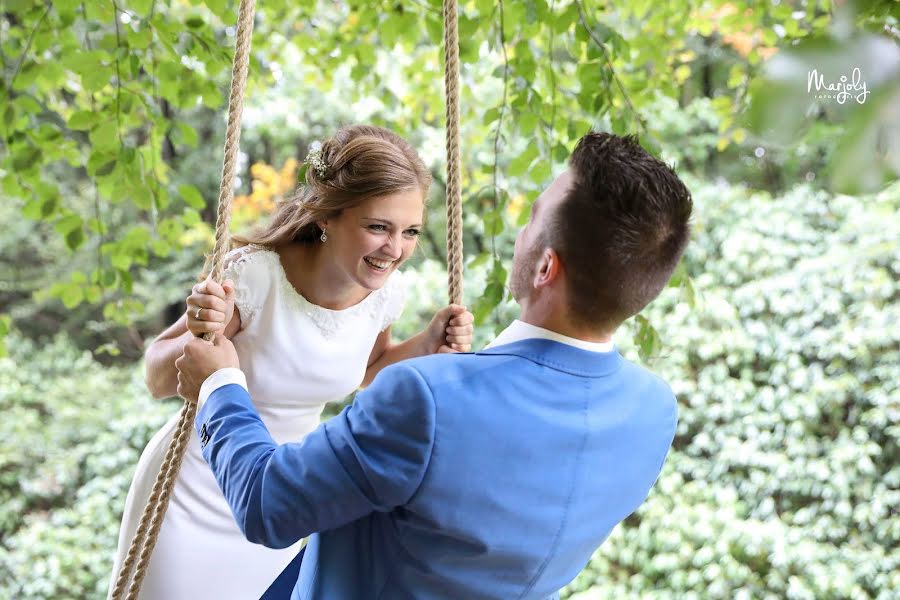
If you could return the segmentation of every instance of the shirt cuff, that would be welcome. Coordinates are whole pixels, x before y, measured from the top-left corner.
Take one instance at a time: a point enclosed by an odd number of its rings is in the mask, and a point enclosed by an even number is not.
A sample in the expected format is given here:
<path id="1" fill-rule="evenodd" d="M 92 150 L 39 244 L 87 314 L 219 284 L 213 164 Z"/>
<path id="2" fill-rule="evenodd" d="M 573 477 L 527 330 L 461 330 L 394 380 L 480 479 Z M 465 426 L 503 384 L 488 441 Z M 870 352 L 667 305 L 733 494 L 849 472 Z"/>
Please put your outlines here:
<path id="1" fill-rule="evenodd" d="M 216 390 L 226 385 L 233 384 L 239 385 L 249 392 L 245 375 L 240 369 L 232 367 L 228 367 L 216 371 L 205 380 L 201 387 L 198 400 L 198 408 L 203 405 L 212 393 Z"/>

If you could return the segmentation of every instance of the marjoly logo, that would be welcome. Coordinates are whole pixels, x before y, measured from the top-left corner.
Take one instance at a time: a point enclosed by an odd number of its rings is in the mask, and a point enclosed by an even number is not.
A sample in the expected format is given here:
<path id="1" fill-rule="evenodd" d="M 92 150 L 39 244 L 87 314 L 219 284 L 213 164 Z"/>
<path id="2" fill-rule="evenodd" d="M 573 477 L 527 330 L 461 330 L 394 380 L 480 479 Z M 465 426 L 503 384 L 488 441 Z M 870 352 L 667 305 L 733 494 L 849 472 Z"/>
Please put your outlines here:
<path id="1" fill-rule="evenodd" d="M 864 103 L 869 93 L 866 82 L 861 80 L 861 72 L 859 68 L 854 68 L 848 81 L 847 75 L 842 75 L 837 82 L 826 82 L 824 75 L 815 70 L 808 72 L 808 93 L 816 92 L 816 98 L 823 99 L 834 99 L 840 104 L 844 104 L 848 99 L 853 98 L 860 104 Z"/>

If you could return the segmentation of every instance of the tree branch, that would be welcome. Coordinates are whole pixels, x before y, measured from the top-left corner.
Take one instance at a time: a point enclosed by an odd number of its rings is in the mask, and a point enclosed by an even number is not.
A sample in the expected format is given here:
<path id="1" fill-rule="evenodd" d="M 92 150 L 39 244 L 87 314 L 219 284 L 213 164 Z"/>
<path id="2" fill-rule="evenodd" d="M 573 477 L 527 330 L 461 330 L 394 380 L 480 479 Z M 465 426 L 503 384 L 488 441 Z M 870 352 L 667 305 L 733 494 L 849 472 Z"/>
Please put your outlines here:
<path id="1" fill-rule="evenodd" d="M 643 120 L 632 104 L 629 96 L 615 71 L 609 51 L 605 44 L 597 38 L 595 34 L 587 22 L 583 7 L 582 0 L 575 0 L 579 13 L 581 23 L 591 39 L 602 51 L 606 60 L 607 65 L 617 86 L 633 117 L 637 122 L 642 133 L 646 130 L 646 126 Z"/>
<path id="2" fill-rule="evenodd" d="M 35 35 L 41 25 L 49 12 L 52 5 L 48 3 L 43 13 L 34 27 L 31 31 L 25 47 L 17 63 L 7 88 L 12 90 L 14 82 L 29 51 Z"/>
<path id="3" fill-rule="evenodd" d="M 509 70 L 509 62 L 506 47 L 504 15 L 504 9 L 503 0 L 498 0 L 497 7 L 499 14 L 499 30 L 500 42 L 504 61 L 503 82 L 503 94 L 496 126 L 497 127 L 494 144 L 493 185 L 492 206 L 495 213 L 498 209 L 499 185 L 498 181 L 499 167 L 499 148 L 503 118 L 506 111 L 507 105 Z M 496 237 L 492 232 L 491 237 L 491 250 L 495 261 L 499 260 L 496 249 Z"/>

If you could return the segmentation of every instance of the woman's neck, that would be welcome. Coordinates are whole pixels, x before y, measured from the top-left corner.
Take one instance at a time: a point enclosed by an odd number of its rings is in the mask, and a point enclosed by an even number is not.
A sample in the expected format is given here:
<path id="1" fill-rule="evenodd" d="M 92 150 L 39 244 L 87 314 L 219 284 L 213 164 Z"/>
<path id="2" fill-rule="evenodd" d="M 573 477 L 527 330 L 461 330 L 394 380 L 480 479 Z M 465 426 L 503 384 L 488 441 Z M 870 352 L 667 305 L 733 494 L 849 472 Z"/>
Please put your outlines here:
<path id="1" fill-rule="evenodd" d="M 364 299 L 370 292 L 349 279 L 330 259 L 329 253 L 323 252 L 319 243 L 308 244 L 294 243 L 280 247 L 277 251 L 284 271 L 288 280 L 295 289 L 299 293 L 310 302 L 321 307 L 333 310 L 340 310 L 351 307 Z"/>

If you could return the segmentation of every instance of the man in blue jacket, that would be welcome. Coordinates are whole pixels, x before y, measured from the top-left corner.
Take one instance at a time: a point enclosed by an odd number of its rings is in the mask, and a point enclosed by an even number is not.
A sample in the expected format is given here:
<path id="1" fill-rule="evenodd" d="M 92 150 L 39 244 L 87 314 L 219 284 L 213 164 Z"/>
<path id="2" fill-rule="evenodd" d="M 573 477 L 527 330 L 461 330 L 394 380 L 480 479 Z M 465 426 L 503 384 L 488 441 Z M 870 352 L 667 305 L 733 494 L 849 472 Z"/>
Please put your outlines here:
<path id="1" fill-rule="evenodd" d="M 385 369 L 351 406 L 296 444 L 276 445 L 257 415 L 246 390 L 233 346 L 221 336 L 213 343 L 190 341 L 179 361 L 180 394 L 203 402 L 195 421 L 205 455 L 247 539 L 272 547 L 285 547 L 310 535 L 292 599 L 547 599 L 576 576 L 614 527 L 640 505 L 658 476 L 676 430 L 676 401 L 669 387 L 650 372 L 622 358 L 610 340 L 615 329 L 654 299 L 667 283 L 690 237 L 691 195 L 672 169 L 645 152 L 633 138 L 592 132 L 580 140 L 565 170 L 534 203 L 530 220 L 516 240 L 510 287 L 522 314 L 483 351 L 472 354 L 443 354 L 405 361 Z"/>

